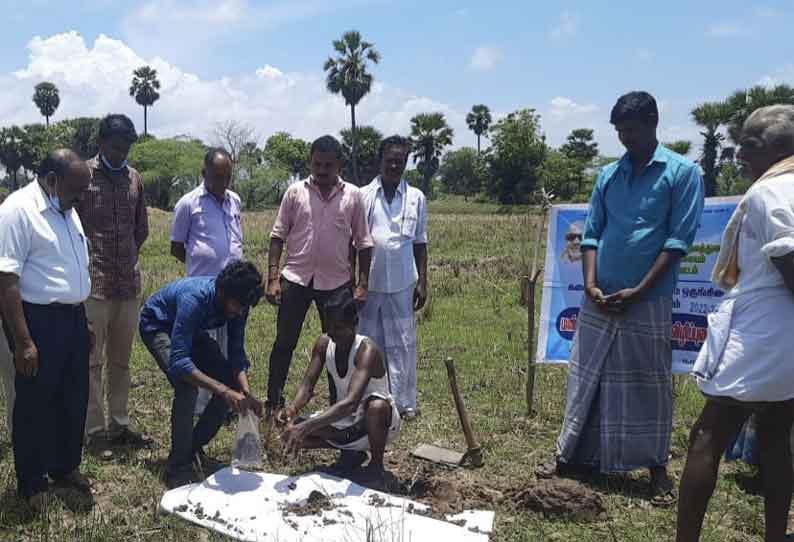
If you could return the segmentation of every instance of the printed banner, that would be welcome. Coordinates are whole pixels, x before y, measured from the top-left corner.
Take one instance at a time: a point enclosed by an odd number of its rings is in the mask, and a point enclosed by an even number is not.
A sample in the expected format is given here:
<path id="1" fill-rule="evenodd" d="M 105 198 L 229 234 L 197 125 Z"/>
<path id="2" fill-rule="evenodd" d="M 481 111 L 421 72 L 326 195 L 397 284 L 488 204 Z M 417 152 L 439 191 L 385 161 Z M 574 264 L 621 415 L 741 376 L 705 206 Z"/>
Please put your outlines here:
<path id="1" fill-rule="evenodd" d="M 552 207 L 549 222 L 537 355 L 537 363 L 567 363 L 569 357 L 577 319 L 584 293 L 580 246 L 588 209 L 588 205 L 560 205 Z M 725 198 L 708 198 L 693 245 L 681 264 L 678 283 L 673 298 L 673 326 L 672 331 L 673 371 L 677 373 L 689 372 L 705 339 L 707 331 L 707 315 L 714 310 L 725 292 L 709 281 L 719 250 L 723 231 L 740 198 Z"/>

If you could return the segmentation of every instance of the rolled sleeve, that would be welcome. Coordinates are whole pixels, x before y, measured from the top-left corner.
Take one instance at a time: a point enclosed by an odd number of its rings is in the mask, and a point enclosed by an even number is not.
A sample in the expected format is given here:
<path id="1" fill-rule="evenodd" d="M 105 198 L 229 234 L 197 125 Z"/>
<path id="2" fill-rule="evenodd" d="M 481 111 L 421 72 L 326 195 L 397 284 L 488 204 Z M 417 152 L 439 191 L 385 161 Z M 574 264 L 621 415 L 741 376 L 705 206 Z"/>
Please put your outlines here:
<path id="1" fill-rule="evenodd" d="M 763 244 L 761 248 L 762 253 L 769 258 L 779 258 L 794 252 L 794 211 L 791 206 L 781 194 L 765 185 L 759 185 L 748 197 L 748 214 L 753 228 L 759 235 Z"/>
<path id="2" fill-rule="evenodd" d="M 175 208 L 174 217 L 171 232 L 171 241 L 176 242 L 186 243 L 188 238 L 190 226 L 190 206 L 188 201 L 184 197 L 177 202 Z"/>
<path id="3" fill-rule="evenodd" d="M 688 171 L 681 175 L 676 183 L 672 192 L 670 222 L 670 231 L 662 249 L 670 251 L 679 251 L 686 254 L 695 238 L 704 207 L 704 184 L 697 166 L 691 166 Z"/>
<path id="4" fill-rule="evenodd" d="M 234 369 L 241 372 L 247 371 L 250 365 L 244 346 L 245 338 L 245 328 L 248 315 L 247 311 L 245 316 L 229 321 L 228 326 L 228 360 Z"/>
<path id="5" fill-rule="evenodd" d="M 12 208 L 8 207 L 0 211 L 0 272 L 21 276 L 22 271 L 30 249 L 31 232 L 30 223 L 22 210 L 18 208 Z"/>
<path id="6" fill-rule="evenodd" d="M 371 236 L 370 229 L 367 220 L 366 208 L 363 196 L 360 191 L 356 191 L 354 198 L 354 202 L 352 211 L 353 215 L 351 220 L 352 228 L 352 233 L 354 244 L 357 250 L 362 250 L 374 247 L 374 242 Z"/>
<path id="7" fill-rule="evenodd" d="M 180 298 L 171 335 L 171 353 L 169 363 L 168 375 L 173 378 L 178 378 L 192 372 L 195 368 L 192 358 L 192 345 L 194 336 L 200 329 L 199 324 L 202 320 L 203 312 L 197 301 L 193 296 L 188 295 Z"/>
<path id="8" fill-rule="evenodd" d="M 271 237 L 275 237 L 285 241 L 291 229 L 291 225 L 293 221 L 294 205 L 294 190 L 288 189 L 281 202 L 271 233 Z"/>
<path id="9" fill-rule="evenodd" d="M 428 215 L 427 210 L 426 199 L 423 194 L 418 194 L 418 220 L 413 243 L 416 244 L 428 244 L 427 227 Z"/>
<path id="10" fill-rule="evenodd" d="M 605 224 L 605 206 L 603 189 L 606 178 L 606 172 L 602 171 L 597 180 L 594 186 L 590 201 L 590 205 L 581 242 L 581 250 L 592 249 L 597 249 L 602 235 Z"/>

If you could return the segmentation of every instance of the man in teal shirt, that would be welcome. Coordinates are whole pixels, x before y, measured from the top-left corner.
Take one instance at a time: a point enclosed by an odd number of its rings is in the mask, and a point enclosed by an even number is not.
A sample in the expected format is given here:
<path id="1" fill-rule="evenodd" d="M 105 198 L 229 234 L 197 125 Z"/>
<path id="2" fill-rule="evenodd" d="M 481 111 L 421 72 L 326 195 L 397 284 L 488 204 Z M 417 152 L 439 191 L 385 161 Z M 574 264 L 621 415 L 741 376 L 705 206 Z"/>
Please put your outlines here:
<path id="1" fill-rule="evenodd" d="M 694 240 L 704 203 L 704 186 L 698 166 L 657 143 L 658 108 L 653 97 L 645 92 L 632 92 L 621 97 L 611 112 L 611 121 L 628 153 L 603 169 L 594 188 L 582 242 L 585 299 L 578 318 L 569 367 L 565 418 L 557 446 L 556 471 L 561 474 L 595 470 L 606 474 L 648 467 L 651 479 L 650 502 L 663 506 L 675 501 L 674 486 L 667 473 L 673 410 L 671 367 L 672 294 L 676 283 L 680 260 Z"/>

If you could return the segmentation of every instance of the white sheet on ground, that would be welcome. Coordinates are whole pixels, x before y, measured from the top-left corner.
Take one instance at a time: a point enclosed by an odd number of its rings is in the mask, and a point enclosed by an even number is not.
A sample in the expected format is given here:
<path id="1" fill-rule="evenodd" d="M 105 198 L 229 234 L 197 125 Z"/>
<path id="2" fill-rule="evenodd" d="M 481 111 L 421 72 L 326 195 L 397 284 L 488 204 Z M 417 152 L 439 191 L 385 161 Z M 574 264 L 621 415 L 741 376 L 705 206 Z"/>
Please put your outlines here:
<path id="1" fill-rule="evenodd" d="M 163 495 L 159 506 L 163 512 L 175 514 L 187 520 L 238 540 L 254 542 L 407 542 L 437 542 L 441 540 L 454 540 L 458 542 L 487 542 L 493 526 L 493 513 L 485 517 L 481 512 L 454 518 L 468 522 L 463 527 L 428 517 L 429 508 L 423 504 L 367 489 L 350 481 L 323 474 L 313 473 L 292 477 L 275 474 L 249 472 L 227 467 L 199 484 L 193 484 L 169 491 Z M 308 515 L 299 515 L 285 508 L 304 505 L 314 490 L 328 497 L 332 504 L 330 508 Z"/>

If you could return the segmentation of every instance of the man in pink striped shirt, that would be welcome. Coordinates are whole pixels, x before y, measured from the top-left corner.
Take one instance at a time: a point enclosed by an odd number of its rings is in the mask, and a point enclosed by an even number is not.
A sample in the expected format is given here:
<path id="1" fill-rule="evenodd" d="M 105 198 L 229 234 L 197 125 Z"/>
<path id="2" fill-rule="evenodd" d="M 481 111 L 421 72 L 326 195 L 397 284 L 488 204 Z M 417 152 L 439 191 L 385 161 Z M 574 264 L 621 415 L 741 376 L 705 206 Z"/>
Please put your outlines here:
<path id="1" fill-rule="evenodd" d="M 322 326 L 325 332 L 324 304 L 339 289 L 354 289 L 354 297 L 361 305 L 366 301 L 373 241 L 370 234 L 361 192 L 357 187 L 342 180 L 339 176 L 342 152 L 340 143 L 331 136 L 324 136 L 313 142 L 310 153 L 310 177 L 291 185 L 283 197 L 277 217 L 271 233 L 267 290 L 266 297 L 271 304 L 278 305 L 277 336 L 270 356 L 267 411 L 272 412 L 283 407 L 283 389 L 306 314 L 312 302 L 317 306 Z M 358 251 L 359 273 L 357 284 L 353 285 L 352 246 Z M 285 242 L 288 248 L 285 266 L 279 274 L 280 259 Z"/>

